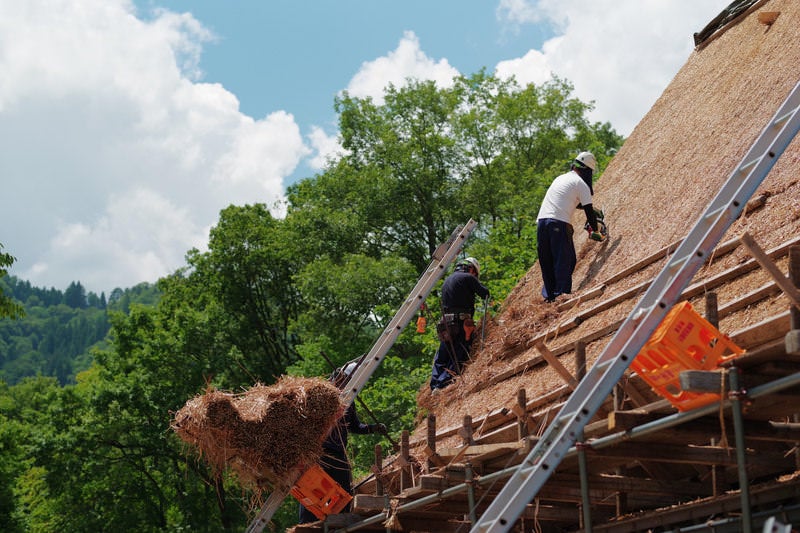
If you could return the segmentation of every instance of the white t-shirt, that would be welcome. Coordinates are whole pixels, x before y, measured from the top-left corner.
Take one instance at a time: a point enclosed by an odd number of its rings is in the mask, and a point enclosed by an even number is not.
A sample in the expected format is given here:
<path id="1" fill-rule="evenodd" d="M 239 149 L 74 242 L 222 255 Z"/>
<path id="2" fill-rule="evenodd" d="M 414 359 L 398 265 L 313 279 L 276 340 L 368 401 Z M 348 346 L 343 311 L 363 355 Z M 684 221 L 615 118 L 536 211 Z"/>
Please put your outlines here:
<path id="1" fill-rule="evenodd" d="M 579 203 L 584 206 L 592 203 L 592 195 L 588 186 L 574 170 L 556 177 L 548 189 L 542 203 L 536 220 L 550 218 L 570 223 L 573 214 Z"/>

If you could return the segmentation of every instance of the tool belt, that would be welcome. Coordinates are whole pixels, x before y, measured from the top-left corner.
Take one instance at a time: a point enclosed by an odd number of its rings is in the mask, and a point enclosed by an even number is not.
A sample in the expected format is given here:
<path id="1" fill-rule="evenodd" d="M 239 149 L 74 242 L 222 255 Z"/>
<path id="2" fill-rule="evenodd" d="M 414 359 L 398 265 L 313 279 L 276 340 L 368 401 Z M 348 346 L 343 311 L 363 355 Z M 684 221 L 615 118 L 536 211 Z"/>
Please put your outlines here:
<path id="1" fill-rule="evenodd" d="M 473 319 L 471 313 L 445 313 L 437 324 L 437 334 L 441 342 L 452 342 L 458 335 L 460 329 L 464 330 L 467 340 L 470 340 L 471 335 L 475 328 Z"/>

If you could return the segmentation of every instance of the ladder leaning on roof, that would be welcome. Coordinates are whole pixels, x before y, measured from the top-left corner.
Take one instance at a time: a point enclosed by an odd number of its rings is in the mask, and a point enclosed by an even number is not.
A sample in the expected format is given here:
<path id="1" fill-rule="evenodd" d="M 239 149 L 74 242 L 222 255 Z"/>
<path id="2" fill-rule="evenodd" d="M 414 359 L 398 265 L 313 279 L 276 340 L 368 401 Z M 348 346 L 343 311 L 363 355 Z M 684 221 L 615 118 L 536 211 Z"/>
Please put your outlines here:
<path id="1" fill-rule="evenodd" d="M 349 406 L 366 384 L 402 331 L 409 323 L 447 268 L 455 259 L 477 224 L 474 220 L 470 219 L 466 224 L 455 229 L 448 240 L 440 245 L 434 252 L 430 263 L 407 298 L 371 349 L 364 357 L 359 359 L 359 364 L 342 388 L 340 399 L 344 405 Z M 303 472 L 297 472 L 295 476 L 283 486 L 276 486 L 247 529 L 245 533 L 260 533 L 289 494 L 292 486 L 297 482 Z"/>
<path id="2" fill-rule="evenodd" d="M 582 432 L 585 425 L 596 412 L 649 338 L 730 226 L 740 215 L 749 199 L 800 129 L 800 82 L 791 91 L 784 102 L 684 240 L 599 357 L 591 369 L 575 389 L 537 444 L 520 465 L 471 530 L 475 533 L 508 531 L 533 499 Z"/>

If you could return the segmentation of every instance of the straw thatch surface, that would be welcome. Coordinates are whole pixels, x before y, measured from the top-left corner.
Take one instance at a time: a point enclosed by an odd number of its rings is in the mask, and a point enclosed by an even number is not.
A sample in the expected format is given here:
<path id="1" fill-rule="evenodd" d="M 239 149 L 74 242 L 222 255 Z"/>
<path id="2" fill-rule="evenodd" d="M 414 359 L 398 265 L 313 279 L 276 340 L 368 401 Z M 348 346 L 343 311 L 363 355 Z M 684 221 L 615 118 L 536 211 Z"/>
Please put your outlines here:
<path id="1" fill-rule="evenodd" d="M 269 386 L 258 384 L 240 395 L 212 389 L 191 399 L 176 413 L 171 427 L 183 441 L 196 448 L 201 457 L 218 473 L 226 469 L 233 470 L 244 484 L 262 488 L 264 483 L 283 482 L 296 466 L 316 463 L 322 451 L 322 442 L 343 411 L 339 396 L 340 391 L 328 381 L 323 379 L 284 376 L 276 384 Z"/>
<path id="2" fill-rule="evenodd" d="M 800 60 L 800 3 L 795 0 L 772 0 L 760 3 L 705 46 L 696 49 L 605 170 L 595 188 L 594 205 L 604 208 L 611 238 L 601 245 L 587 240 L 581 231 L 576 233 L 578 264 L 573 280 L 573 297 L 581 296 L 642 259 L 685 237 L 798 80 Z M 486 382 L 537 354 L 526 342 L 548 331 L 547 346 L 565 345 L 626 317 L 639 298 L 631 298 L 597 314 L 578 327 L 562 334 L 556 329 L 595 303 L 587 300 L 564 312 L 543 303 L 540 294 L 542 284 L 538 264 L 534 264 L 503 304 L 503 308 L 487 327 L 483 349 L 476 349 L 472 363 L 455 384 L 433 399 L 425 386 L 417 397 L 422 410 L 436 413 L 438 428 L 458 427 L 466 413 L 474 419 L 499 408 L 514 406 L 518 389 L 525 388 L 529 400 L 564 385 L 564 381 L 548 365 L 539 365 L 487 387 Z M 773 248 L 800 234 L 800 139 L 793 141 L 753 196 L 765 200 L 763 206 L 745 214 L 730 228 L 723 242 L 749 232 L 763 249 Z M 787 309 L 786 296 L 777 295 L 722 319 L 719 329 L 729 334 Z M 718 288 L 720 306 L 771 279 L 760 269 Z M 665 264 L 658 261 L 607 286 L 603 300 L 654 278 Z M 713 260 L 696 275 L 692 283 L 708 278 L 751 257 L 741 246 L 733 252 Z M 611 334 L 587 345 L 587 364 L 591 364 L 611 338 Z M 757 13 L 764 10 L 781 12 L 771 26 L 759 23 Z M 559 360 L 574 374 L 573 354 L 564 354 Z M 581 214 L 577 212 L 572 224 L 582 228 Z M 417 438 L 424 434 L 424 422 L 416 431 Z M 625 80 L 620 80 L 620 91 L 626 91 Z M 777 263 L 786 273 L 786 261 Z M 698 310 L 703 311 L 701 302 L 693 302 Z"/>

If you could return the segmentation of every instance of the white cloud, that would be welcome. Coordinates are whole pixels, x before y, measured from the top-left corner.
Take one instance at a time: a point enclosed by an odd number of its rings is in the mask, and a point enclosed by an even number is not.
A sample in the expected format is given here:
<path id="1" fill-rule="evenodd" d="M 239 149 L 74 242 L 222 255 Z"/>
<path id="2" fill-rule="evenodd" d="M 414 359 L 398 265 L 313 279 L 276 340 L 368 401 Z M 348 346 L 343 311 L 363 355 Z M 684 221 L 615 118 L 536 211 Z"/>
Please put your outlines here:
<path id="1" fill-rule="evenodd" d="M 215 166 L 212 178 L 226 186 L 249 185 L 254 182 L 262 186 L 266 195 L 279 196 L 274 193 L 281 190 L 283 177 L 291 173 L 300 158 L 311 153 L 310 149 L 303 145 L 299 128 L 291 115 L 281 111 L 273 113 L 261 121 L 254 121 L 244 117 L 236 129 L 226 152 L 221 155 Z M 240 201 L 247 201 L 247 195 L 254 192 L 246 186 Z"/>
<path id="2" fill-rule="evenodd" d="M 441 87 L 448 87 L 452 85 L 453 78 L 459 75 L 458 70 L 451 66 L 446 59 L 442 59 L 437 62 L 430 58 L 421 50 L 419 40 L 414 32 L 406 31 L 400 41 L 397 48 L 384 56 L 362 64 L 359 70 L 349 83 L 347 90 L 352 97 L 370 97 L 377 103 L 382 103 L 384 90 L 390 83 L 398 87 L 403 86 L 408 78 L 424 80 L 433 80 Z"/>
<path id="3" fill-rule="evenodd" d="M 65 287 L 72 281 L 79 281 L 95 293 L 157 279 L 182 266 L 186 250 L 206 243 L 208 228 L 217 222 L 219 211 L 230 204 L 263 202 L 272 207 L 283 198 L 284 180 L 310 152 L 292 115 L 279 110 L 257 121 L 241 113 L 237 98 L 218 84 L 200 83 L 198 63 L 203 43 L 214 37 L 191 15 L 158 11 L 148 21 L 137 17 L 129 0 L 0 0 L 0 155 L 4 207 L 0 212 L 0 241 L 17 259 L 10 272 L 39 286 Z"/>
<path id="4" fill-rule="evenodd" d="M 309 164 L 313 170 L 322 170 L 330 160 L 338 157 L 345 153 L 339 142 L 337 135 L 329 135 L 320 127 L 314 126 L 308 136 L 309 141 L 315 152 L 315 156 L 309 160 Z"/>
<path id="5" fill-rule="evenodd" d="M 513 25 L 517 25 L 531 23 L 536 23 L 542 21 L 536 9 L 534 4 L 526 0 L 500 0 L 496 12 L 497 19 L 503 22 Z"/>
<path id="6" fill-rule="evenodd" d="M 701 29 L 728 4 L 728 0 L 698 2 L 694 0 L 555 0 L 501 0 L 497 13 L 507 13 L 504 19 L 514 24 L 535 22 L 537 15 L 550 23 L 559 35 L 545 43 L 540 51 L 532 50 L 523 57 L 499 62 L 495 70 L 499 76 L 515 75 L 518 81 L 540 83 L 552 73 L 573 82 L 576 96 L 586 102 L 595 101 L 595 111 L 589 116 L 592 120 L 612 123 L 618 132 L 628 135 L 661 94 L 688 57 L 694 46 L 692 34 Z"/>
<path id="7" fill-rule="evenodd" d="M 549 65 L 547 55 L 537 50 L 530 50 L 522 57 L 499 62 L 495 68 L 495 74 L 501 78 L 509 78 L 513 76 L 521 85 L 534 84 L 541 84 L 552 78 L 552 72 Z M 550 43 L 559 41 L 557 39 L 553 39 Z"/>
<path id="8" fill-rule="evenodd" d="M 114 282 L 120 278 L 127 280 L 129 286 L 142 281 L 154 281 L 182 263 L 184 252 L 193 246 L 203 251 L 208 239 L 207 228 L 198 227 L 192 220 L 189 210 L 176 205 L 155 191 L 146 189 L 135 189 L 122 194 L 112 195 L 105 211 L 90 224 L 74 223 L 63 225 L 52 240 L 50 248 L 59 261 L 53 266 L 62 269 L 66 267 L 80 272 L 102 287 L 121 286 Z M 51 268 L 47 265 L 40 264 L 37 269 L 42 276 Z M 86 255 L 101 259 L 92 264 L 86 264 Z M 109 263 L 115 266 L 113 270 L 108 268 Z"/>

